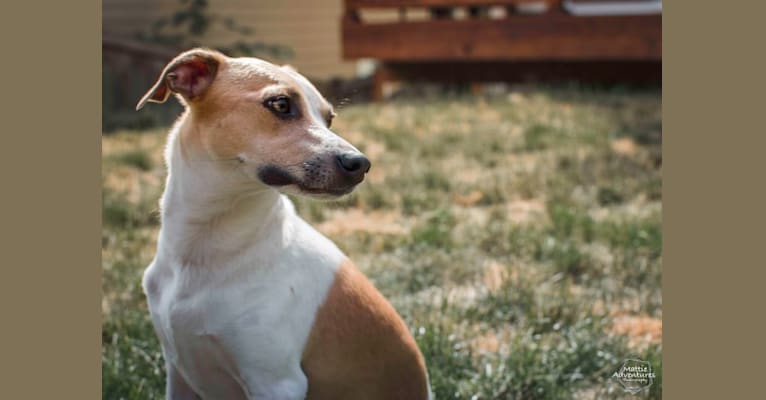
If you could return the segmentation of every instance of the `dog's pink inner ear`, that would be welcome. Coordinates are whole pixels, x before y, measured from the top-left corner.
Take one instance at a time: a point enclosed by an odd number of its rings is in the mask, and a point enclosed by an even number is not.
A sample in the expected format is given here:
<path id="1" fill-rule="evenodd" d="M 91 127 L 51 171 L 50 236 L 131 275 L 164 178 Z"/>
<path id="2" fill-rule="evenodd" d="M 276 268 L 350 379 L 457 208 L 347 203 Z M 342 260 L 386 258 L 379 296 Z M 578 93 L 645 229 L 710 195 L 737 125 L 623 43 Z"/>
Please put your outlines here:
<path id="1" fill-rule="evenodd" d="M 165 69 L 156 83 L 137 104 L 136 109 L 140 109 L 148 102 L 164 103 L 172 91 L 180 94 L 187 100 L 194 100 L 202 95 L 212 83 L 215 78 L 220 63 L 225 57 L 222 53 L 203 49 L 195 49 L 186 52 L 173 59 Z"/>
<path id="2" fill-rule="evenodd" d="M 187 99 L 194 99 L 198 97 L 209 87 L 213 80 L 215 72 L 213 66 L 201 59 L 192 59 L 181 64 L 168 73 L 166 78 L 168 85 L 172 91 L 180 93 Z"/>

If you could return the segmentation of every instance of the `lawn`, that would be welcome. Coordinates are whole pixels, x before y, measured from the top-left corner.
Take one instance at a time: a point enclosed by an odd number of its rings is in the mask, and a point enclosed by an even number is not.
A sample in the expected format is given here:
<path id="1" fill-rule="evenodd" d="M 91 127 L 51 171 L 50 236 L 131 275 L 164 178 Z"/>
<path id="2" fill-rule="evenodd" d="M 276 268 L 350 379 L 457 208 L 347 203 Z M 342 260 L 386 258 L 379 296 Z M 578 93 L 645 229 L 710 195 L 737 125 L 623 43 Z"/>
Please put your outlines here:
<path id="1" fill-rule="evenodd" d="M 479 97 L 462 94 L 406 98 L 386 103 L 340 106 L 333 129 L 367 154 L 374 164 L 366 180 L 352 195 L 331 203 L 294 198 L 300 214 L 339 245 L 363 270 L 406 320 L 426 358 L 433 389 L 438 399 L 540 399 L 661 398 L 662 307 L 661 94 L 658 89 L 602 89 L 570 86 L 546 88 L 520 88 L 507 93 Z M 158 342 L 153 332 L 140 282 L 141 273 L 153 257 L 159 226 L 157 206 L 164 182 L 162 153 L 166 128 L 139 132 L 119 132 L 103 138 L 103 302 L 102 390 L 104 399 L 152 399 L 164 397 L 164 367 Z M 636 396 L 625 394 L 612 375 L 628 357 L 649 361 L 657 377 L 649 390 Z"/>

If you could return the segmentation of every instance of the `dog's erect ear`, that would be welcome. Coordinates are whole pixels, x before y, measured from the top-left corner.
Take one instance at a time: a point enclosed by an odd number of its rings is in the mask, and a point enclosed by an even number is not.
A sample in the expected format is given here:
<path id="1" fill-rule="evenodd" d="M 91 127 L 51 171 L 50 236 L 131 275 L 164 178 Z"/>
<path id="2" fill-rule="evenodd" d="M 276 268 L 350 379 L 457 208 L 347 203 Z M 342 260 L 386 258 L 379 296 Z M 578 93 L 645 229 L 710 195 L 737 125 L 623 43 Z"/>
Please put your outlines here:
<path id="1" fill-rule="evenodd" d="M 172 92 L 181 94 L 187 101 L 196 99 L 208 88 L 215 78 L 218 68 L 225 56 L 218 52 L 206 49 L 194 49 L 183 53 L 174 58 L 164 69 L 155 85 L 146 93 L 136 106 L 136 110 L 140 110 L 147 102 L 164 103 Z"/>

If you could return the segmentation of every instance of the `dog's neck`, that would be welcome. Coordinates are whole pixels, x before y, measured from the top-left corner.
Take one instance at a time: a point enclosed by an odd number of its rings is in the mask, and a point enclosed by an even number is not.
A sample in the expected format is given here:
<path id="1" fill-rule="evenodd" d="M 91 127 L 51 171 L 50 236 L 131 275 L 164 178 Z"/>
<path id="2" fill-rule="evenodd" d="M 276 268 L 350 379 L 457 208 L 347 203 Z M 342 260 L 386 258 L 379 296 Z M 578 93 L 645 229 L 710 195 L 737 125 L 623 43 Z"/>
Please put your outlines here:
<path id="1" fill-rule="evenodd" d="M 272 225 L 279 224 L 289 208 L 280 192 L 261 184 L 236 178 L 224 171 L 231 166 L 232 161 L 217 161 L 205 156 L 204 152 L 184 147 L 182 142 L 188 131 L 187 118 L 183 118 L 170 133 L 165 155 L 168 171 L 166 187 L 161 200 L 161 217 L 162 223 L 160 240 L 166 241 L 161 248 L 169 249 L 170 254 L 164 254 L 183 265 L 194 266 L 213 266 L 233 257 L 259 239 L 260 235 L 280 230 L 268 228 Z"/>

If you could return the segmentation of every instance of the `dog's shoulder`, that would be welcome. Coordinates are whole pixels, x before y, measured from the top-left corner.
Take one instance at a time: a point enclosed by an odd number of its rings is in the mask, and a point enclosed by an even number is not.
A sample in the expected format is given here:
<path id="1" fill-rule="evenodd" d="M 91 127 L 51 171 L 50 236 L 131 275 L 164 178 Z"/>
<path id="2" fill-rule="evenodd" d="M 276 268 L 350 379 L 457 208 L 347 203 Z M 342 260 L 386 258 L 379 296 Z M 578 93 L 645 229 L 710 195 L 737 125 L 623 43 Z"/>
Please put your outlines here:
<path id="1" fill-rule="evenodd" d="M 317 398 L 376 398 L 425 399 L 427 395 L 427 377 L 424 360 L 406 325 L 394 308 L 350 260 L 345 260 L 340 266 L 324 302 L 318 311 L 315 322 L 303 354 L 303 366 L 309 378 L 309 395 Z M 361 384 L 354 388 L 345 387 L 342 381 L 353 381 Z M 372 391 L 377 397 L 369 397 Z"/>

